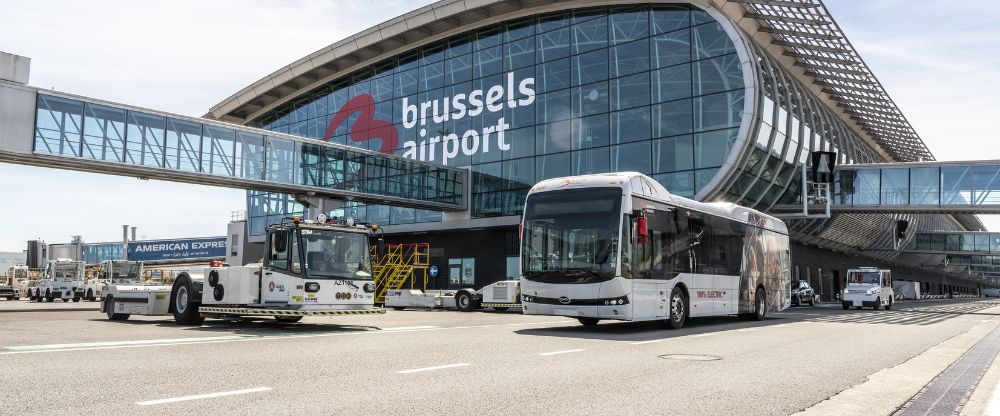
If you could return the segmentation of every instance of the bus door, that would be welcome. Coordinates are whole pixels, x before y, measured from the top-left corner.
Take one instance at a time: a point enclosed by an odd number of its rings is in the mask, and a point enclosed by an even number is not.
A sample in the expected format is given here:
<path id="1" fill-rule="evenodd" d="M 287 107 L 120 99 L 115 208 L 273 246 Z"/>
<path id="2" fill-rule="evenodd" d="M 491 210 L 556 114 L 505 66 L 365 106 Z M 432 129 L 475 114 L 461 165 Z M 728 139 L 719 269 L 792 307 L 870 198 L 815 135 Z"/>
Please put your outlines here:
<path id="1" fill-rule="evenodd" d="M 645 200 L 633 199 L 633 207 L 642 207 L 624 216 L 623 223 L 622 268 L 623 282 L 631 282 L 632 319 L 654 319 L 665 318 L 669 315 L 668 300 L 673 283 L 668 281 L 674 278 L 668 256 L 669 244 L 675 234 L 671 232 L 673 213 L 665 204 Z M 645 217 L 646 229 L 645 241 L 639 241 L 639 216 Z M 615 288 L 608 287 L 609 294 Z M 604 285 L 614 284 L 614 280 Z"/>

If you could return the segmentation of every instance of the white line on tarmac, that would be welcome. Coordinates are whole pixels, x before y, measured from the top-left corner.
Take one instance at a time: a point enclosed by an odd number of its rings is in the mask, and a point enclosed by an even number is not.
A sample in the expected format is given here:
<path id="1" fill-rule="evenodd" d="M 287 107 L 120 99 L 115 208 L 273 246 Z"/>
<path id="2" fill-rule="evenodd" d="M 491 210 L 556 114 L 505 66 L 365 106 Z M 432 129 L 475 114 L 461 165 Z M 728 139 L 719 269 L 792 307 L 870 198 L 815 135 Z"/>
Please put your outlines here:
<path id="1" fill-rule="evenodd" d="M 746 328 L 738 329 L 735 331 L 741 332 L 754 331 L 760 329 L 755 327 L 753 328 Z"/>
<path id="2" fill-rule="evenodd" d="M 77 348 L 118 346 L 152 344 L 184 343 L 210 341 L 227 340 L 245 338 L 244 336 L 235 335 L 231 336 L 205 337 L 178 338 L 176 339 L 158 339 L 136 340 L 117 341 L 95 342 L 67 344 L 52 344 L 17 346 L 7 346 L 2 348 L 9 350 L 18 351 L 43 350 Z"/>
<path id="3" fill-rule="evenodd" d="M 429 326 L 418 326 L 402 327 L 398 327 L 382 328 L 382 330 L 387 331 L 394 331 L 413 330 L 430 329 L 439 328 L 439 326 L 431 326 L 427 325 Z"/>
<path id="4" fill-rule="evenodd" d="M 556 351 L 537 354 L 540 356 L 547 356 L 563 354 L 579 352 L 586 351 L 583 349 L 569 349 L 571 350 L 566 350 Z"/>
<path id="5" fill-rule="evenodd" d="M 1000 416 L 1000 383 L 998 383 L 994 390 L 991 398 L 984 411 L 984 416 Z"/>
<path id="6" fill-rule="evenodd" d="M 20 346 L 23 350 L 8 351 L 0 352 L 0 356 L 7 355 L 98 350 L 136 348 L 166 346 L 172 346 L 206 344 L 255 341 L 328 337 L 337 336 L 365 335 L 388 334 L 403 332 L 413 332 L 497 327 L 518 325 L 518 326 L 545 325 L 574 322 L 572 321 L 561 320 L 555 321 L 531 322 L 511 324 L 498 324 L 474 326 L 446 327 L 435 327 L 423 329 L 415 329 L 384 331 L 375 331 L 341 332 L 333 333 L 280 335 L 266 336 L 237 335 L 221 337 L 215 337 L 225 339 L 213 339 L 209 337 L 203 341 L 179 342 L 175 339 L 145 340 L 140 344 L 109 345 L 103 346 L 84 346 L 63 348 L 41 349 L 29 349 L 35 346 Z M 73 344 L 60 344 L 69 346 Z M 147 343 L 153 341 L 159 343 Z"/>
<path id="7" fill-rule="evenodd" d="M 656 343 L 664 340 L 662 339 L 657 339 L 653 340 L 649 340 L 645 341 L 633 342 L 629 343 L 629 345 L 641 345 L 645 344 Z"/>
<path id="8" fill-rule="evenodd" d="M 705 333 L 693 335 L 690 336 L 693 338 L 702 337 L 706 337 L 715 335 L 718 333 L 711 332 L 709 333 Z"/>
<path id="9" fill-rule="evenodd" d="M 258 388 L 205 394 L 185 396 L 180 397 L 145 401 L 135 402 L 135 404 L 142 406 L 165 404 L 184 401 L 196 400 L 220 397 L 261 392 L 271 391 L 272 389 L 268 387 L 258 387 Z"/>
<path id="10" fill-rule="evenodd" d="M 452 364 L 430 367 L 397 371 L 398 374 L 408 374 L 420 372 L 431 371 L 443 369 L 464 367 L 472 364 L 466 363 L 455 363 L 457 364 Z"/>

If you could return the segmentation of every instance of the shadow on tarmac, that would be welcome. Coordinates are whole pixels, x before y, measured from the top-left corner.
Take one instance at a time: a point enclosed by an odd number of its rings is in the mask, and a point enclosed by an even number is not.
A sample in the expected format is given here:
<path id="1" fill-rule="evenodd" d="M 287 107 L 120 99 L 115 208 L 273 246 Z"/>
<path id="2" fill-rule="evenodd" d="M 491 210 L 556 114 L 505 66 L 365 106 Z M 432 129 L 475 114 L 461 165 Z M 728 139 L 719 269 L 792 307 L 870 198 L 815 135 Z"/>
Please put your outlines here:
<path id="1" fill-rule="evenodd" d="M 770 315 L 765 321 L 754 321 L 734 316 L 695 318 L 689 318 L 683 329 L 677 330 L 665 329 L 663 323 L 659 321 L 639 322 L 628 322 L 608 321 L 592 328 L 573 323 L 560 327 L 538 328 L 528 328 L 515 331 L 515 333 L 522 335 L 560 337 L 635 342 L 660 340 L 720 331 L 757 328 L 790 323 L 802 320 L 788 316 Z"/>
<path id="2" fill-rule="evenodd" d="M 335 333 L 381 331 L 381 328 L 374 326 L 323 324 L 282 323 L 266 318 L 262 320 L 229 320 L 207 319 L 202 325 L 198 326 L 176 324 L 173 320 L 161 321 L 137 320 L 115 321 L 99 318 L 94 318 L 89 321 L 111 323 L 121 325 L 153 326 L 168 328 L 180 328 L 186 331 L 212 333 L 223 333 L 233 335 L 269 336 L 310 335 L 329 333 Z"/>
<path id="3" fill-rule="evenodd" d="M 985 313 L 981 311 L 1000 305 L 1000 301 L 980 301 L 957 303 L 951 302 L 946 303 L 924 304 L 911 304 L 890 311 L 866 309 L 862 310 L 822 307 L 807 307 L 789 308 L 782 312 L 771 312 L 765 321 L 754 321 L 734 316 L 724 317 L 689 318 L 683 329 L 674 331 L 665 328 L 661 321 L 633 322 L 603 321 L 599 326 L 587 327 L 574 323 L 559 327 L 521 329 L 514 332 L 521 335 L 593 339 L 636 342 L 667 339 L 704 333 L 757 328 L 796 322 L 909 325 L 932 325 L 959 316 L 1000 316 L 996 313 Z"/>

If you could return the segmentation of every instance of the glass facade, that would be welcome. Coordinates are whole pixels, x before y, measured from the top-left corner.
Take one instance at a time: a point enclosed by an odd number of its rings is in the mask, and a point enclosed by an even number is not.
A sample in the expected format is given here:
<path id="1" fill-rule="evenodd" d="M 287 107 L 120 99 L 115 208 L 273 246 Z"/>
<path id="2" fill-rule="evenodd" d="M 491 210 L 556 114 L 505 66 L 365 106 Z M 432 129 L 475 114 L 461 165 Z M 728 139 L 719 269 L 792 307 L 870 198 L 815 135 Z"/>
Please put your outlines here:
<path id="1" fill-rule="evenodd" d="M 124 259 L 124 248 L 121 242 L 115 243 L 88 243 L 83 245 L 81 250 L 82 254 L 82 260 L 88 265 L 95 265 L 106 260 L 120 260 Z"/>
<path id="2" fill-rule="evenodd" d="M 904 250 L 915 251 L 970 253 L 983 253 L 968 257 L 992 257 L 986 255 L 1000 255 L 1000 233 L 974 232 L 956 232 L 952 233 L 938 232 L 918 232 L 912 240 L 905 246 Z M 951 256 L 954 258 L 965 258 L 962 256 Z"/>
<path id="3" fill-rule="evenodd" d="M 810 151 L 837 151 L 839 164 L 880 162 L 884 160 L 879 154 L 853 133 L 837 116 L 763 51 L 755 48 L 754 53 L 755 62 L 762 81 L 758 101 L 756 129 L 748 139 L 747 151 L 722 189 L 720 198 L 765 211 L 777 204 L 801 204 L 801 169 L 807 165 Z M 792 226 L 807 222 L 794 220 Z M 878 188 L 872 196 L 878 198 Z"/>
<path id="4" fill-rule="evenodd" d="M 249 188 L 266 184 L 266 188 L 285 187 L 303 192 L 334 189 L 360 199 L 398 199 L 425 203 L 429 206 L 460 208 L 464 206 L 465 174 L 459 170 L 347 147 L 280 135 L 269 135 L 262 131 L 217 123 L 203 123 L 194 118 L 174 117 L 50 95 L 37 94 L 34 146 L 35 153 L 145 168 L 203 175 L 210 184 L 210 176 L 236 179 Z"/>
<path id="5" fill-rule="evenodd" d="M 906 205 L 934 207 L 1000 205 L 1000 166 L 994 165 L 970 164 L 917 167 L 844 169 L 837 171 L 837 186 L 834 195 L 834 204 L 852 206 Z"/>
<path id="6" fill-rule="evenodd" d="M 251 122 L 253 126 L 372 150 L 387 151 L 412 159 L 471 169 L 471 216 L 476 217 L 520 215 L 527 190 L 539 180 L 568 175 L 631 170 L 651 175 L 675 194 L 692 197 L 716 175 L 735 143 L 744 112 L 744 72 L 734 44 L 722 25 L 702 10 L 686 5 L 640 5 L 581 9 L 519 19 L 470 31 L 374 64 L 321 87 Z M 392 224 L 440 220 L 440 215 L 409 209 L 353 206 L 334 213 L 386 218 Z"/>

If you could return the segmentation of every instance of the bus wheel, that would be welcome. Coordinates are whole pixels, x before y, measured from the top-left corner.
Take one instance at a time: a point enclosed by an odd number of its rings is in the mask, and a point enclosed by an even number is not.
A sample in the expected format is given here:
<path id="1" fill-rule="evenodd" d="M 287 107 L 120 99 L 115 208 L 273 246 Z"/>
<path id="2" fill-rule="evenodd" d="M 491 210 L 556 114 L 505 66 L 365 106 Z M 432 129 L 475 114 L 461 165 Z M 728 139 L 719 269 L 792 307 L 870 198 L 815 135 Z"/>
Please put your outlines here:
<path id="1" fill-rule="evenodd" d="M 667 327 L 670 329 L 681 329 L 685 323 L 687 316 L 687 300 L 683 291 L 676 287 L 671 291 L 669 315 L 667 319 Z"/>
<path id="2" fill-rule="evenodd" d="M 468 312 L 472 311 L 474 308 L 474 303 L 471 295 L 467 292 L 463 291 L 464 292 L 459 292 L 456 296 L 456 305 L 459 311 Z"/>
<path id="3" fill-rule="evenodd" d="M 754 314 L 753 316 L 754 320 L 763 321 L 766 317 L 767 308 L 766 303 L 766 296 L 762 288 L 758 288 L 755 298 Z"/>
<path id="4" fill-rule="evenodd" d="M 877 298 L 874 303 L 873 306 L 873 310 L 879 310 L 881 305 L 881 299 L 879 298 Z"/>
<path id="5" fill-rule="evenodd" d="M 130 314 L 120 314 L 114 312 L 114 308 L 115 304 L 112 296 L 108 296 L 105 300 L 104 305 L 106 315 L 109 320 L 116 321 L 121 321 L 129 319 Z"/>
<path id="6" fill-rule="evenodd" d="M 842 309 L 847 310 L 850 308 L 850 304 L 846 302 L 842 302 Z"/>
<path id="7" fill-rule="evenodd" d="M 579 317 L 578 320 L 583 326 L 591 327 L 596 326 L 599 322 L 600 320 L 598 318 L 586 317 Z"/>

